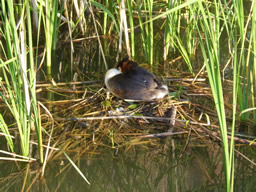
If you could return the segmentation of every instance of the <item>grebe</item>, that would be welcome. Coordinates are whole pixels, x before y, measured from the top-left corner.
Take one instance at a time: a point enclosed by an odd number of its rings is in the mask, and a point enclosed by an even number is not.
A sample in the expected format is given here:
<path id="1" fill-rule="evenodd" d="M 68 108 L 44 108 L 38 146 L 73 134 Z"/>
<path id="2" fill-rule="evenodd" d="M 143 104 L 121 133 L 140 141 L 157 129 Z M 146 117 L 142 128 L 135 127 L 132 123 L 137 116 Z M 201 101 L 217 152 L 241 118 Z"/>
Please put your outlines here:
<path id="1" fill-rule="evenodd" d="M 157 79 L 155 75 L 143 68 L 138 66 L 136 62 L 129 60 L 129 56 L 120 61 L 117 67 L 119 69 L 113 68 L 107 71 L 105 77 L 105 84 L 109 91 L 118 97 L 127 101 L 153 101 L 162 98 L 168 94 L 168 88 L 161 80 Z"/>

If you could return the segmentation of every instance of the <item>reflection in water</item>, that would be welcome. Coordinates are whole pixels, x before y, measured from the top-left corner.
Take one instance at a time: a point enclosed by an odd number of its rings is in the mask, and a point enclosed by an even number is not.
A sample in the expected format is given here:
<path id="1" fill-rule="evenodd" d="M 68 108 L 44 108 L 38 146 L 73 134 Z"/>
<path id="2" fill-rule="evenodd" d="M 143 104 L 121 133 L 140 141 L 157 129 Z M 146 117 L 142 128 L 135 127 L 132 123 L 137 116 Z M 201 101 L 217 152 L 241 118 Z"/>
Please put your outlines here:
<path id="1" fill-rule="evenodd" d="M 50 162 L 47 166 L 44 177 L 33 182 L 33 180 L 39 169 L 32 163 L 29 168 L 26 189 L 33 183 L 30 191 L 125 191 L 224 191 L 224 175 L 222 175 L 222 154 L 221 149 L 217 144 L 212 144 L 207 147 L 203 145 L 192 146 L 191 143 L 184 151 L 184 142 L 180 140 L 164 140 L 159 140 L 159 142 L 164 144 L 145 146 L 137 146 L 127 151 L 119 151 L 117 155 L 115 150 L 107 150 L 98 156 L 94 156 L 89 160 L 85 157 L 76 163 L 92 185 L 88 185 L 73 168 L 69 165 L 68 161 L 57 160 Z M 16 170 L 16 174 L 13 170 L 18 168 L 14 163 L 1 162 L 1 177 L 0 181 L 1 191 L 19 191 L 22 187 L 27 167 L 20 166 L 20 171 Z M 236 184 L 244 183 L 242 187 L 238 185 L 241 190 L 250 186 L 250 190 L 256 187 L 250 185 L 255 181 L 254 177 L 253 167 L 248 167 L 248 162 L 239 156 L 236 176 L 240 177 Z M 243 170 L 243 175 L 239 174 L 238 170 Z"/>

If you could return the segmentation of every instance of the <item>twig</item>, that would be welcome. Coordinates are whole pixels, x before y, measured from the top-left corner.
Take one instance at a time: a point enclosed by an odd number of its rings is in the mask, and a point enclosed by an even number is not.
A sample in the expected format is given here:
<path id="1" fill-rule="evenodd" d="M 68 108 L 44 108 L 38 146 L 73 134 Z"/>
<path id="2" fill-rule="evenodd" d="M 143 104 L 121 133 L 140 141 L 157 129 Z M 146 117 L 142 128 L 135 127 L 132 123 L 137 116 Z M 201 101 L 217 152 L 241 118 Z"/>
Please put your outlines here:
<path id="1" fill-rule="evenodd" d="M 245 159 L 251 163 L 255 166 L 256 166 L 256 163 L 248 158 L 248 157 L 244 155 L 244 154 L 237 150 L 234 151 L 237 153 Z"/>
<path id="2" fill-rule="evenodd" d="M 14 161 L 27 162 L 32 162 L 37 160 L 28 159 L 30 160 L 27 159 L 23 159 L 13 158 L 4 157 L 0 157 L 0 160 L 7 160 Z"/>
<path id="3" fill-rule="evenodd" d="M 53 149 L 51 150 L 59 151 L 60 149 L 59 148 L 55 148 L 50 146 L 49 147 L 43 144 L 42 146 L 46 148 Z M 7 136 L 14 139 L 15 137 L 11 135 L 3 134 L 5 133 L 0 132 L 0 135 Z M 38 143 L 33 141 L 29 141 L 31 144 L 38 145 Z"/>
<path id="4" fill-rule="evenodd" d="M 143 138 L 149 138 L 164 137 L 176 135 L 185 134 L 189 132 L 185 131 L 182 131 L 184 132 L 174 132 L 176 133 L 171 132 L 167 132 L 152 134 L 150 134 L 138 136 L 138 137 Z"/>
<path id="5" fill-rule="evenodd" d="M 69 118 L 65 118 L 55 117 L 55 120 L 66 121 L 85 121 L 102 120 L 121 119 L 128 119 L 132 118 L 137 119 L 147 119 L 163 121 L 170 121 L 170 118 L 168 117 L 161 117 L 143 116 L 139 116 L 125 115 L 121 115 L 119 116 L 107 116 L 93 117 Z M 218 141 L 221 141 L 221 137 L 220 133 L 206 129 L 205 127 L 208 127 L 219 128 L 218 126 L 204 123 L 201 123 L 193 121 L 189 121 L 177 119 L 174 121 L 186 123 L 194 125 L 200 125 L 201 127 L 197 129 L 193 128 L 197 131 L 200 131 L 200 129 L 203 129 L 202 132 L 205 132 L 211 136 L 218 139 Z M 242 138 L 235 137 L 234 140 L 241 143 L 250 144 L 254 146 L 256 146 L 256 142 L 251 143 L 253 142 L 252 141 L 245 139 L 240 139 Z M 231 136 L 228 136 L 228 139 L 231 139 Z"/>
<path id="6" fill-rule="evenodd" d="M 58 83 L 57 82 L 55 86 L 61 86 L 72 85 L 87 84 L 85 85 L 94 84 L 100 83 L 103 82 L 99 80 L 96 80 L 92 81 L 88 81 L 72 82 L 64 83 L 66 82 Z M 47 84 L 36 84 L 36 87 L 49 87 L 54 85 L 50 83 L 45 83 Z"/>
<path id="7" fill-rule="evenodd" d="M 120 119 L 127 119 L 131 118 L 138 119 L 147 119 L 163 121 L 170 121 L 170 118 L 168 117 L 161 117 L 143 116 L 139 116 L 125 115 L 121 115 L 119 116 L 108 116 L 90 117 L 82 117 L 74 118 L 76 117 L 69 118 L 65 118 L 55 117 L 56 120 L 67 121 L 75 121 L 98 120 L 103 120 Z M 215 128 L 219 127 L 215 125 L 210 125 L 205 123 L 201 123 L 189 121 L 188 123 L 196 125 L 206 126 L 217 127 Z M 175 121 L 184 122 L 184 123 L 188 121 L 185 120 L 175 119 Z"/>
<path id="8" fill-rule="evenodd" d="M 167 77 L 163 79 L 168 82 L 169 81 L 182 81 L 195 82 L 193 81 L 198 82 L 205 82 L 206 80 L 206 78 L 196 78 L 198 79 L 192 78 L 181 78 L 171 77 Z"/>
<path id="9" fill-rule="evenodd" d="M 52 137 L 53 130 L 54 126 L 54 121 L 52 116 L 48 109 L 40 102 L 38 100 L 39 105 L 44 109 L 49 116 L 52 121 L 51 132 L 50 131 L 47 147 L 45 157 L 43 164 L 42 171 L 42 175 L 43 177 L 44 173 L 48 157 L 50 144 Z"/>
<path id="10" fill-rule="evenodd" d="M 36 161 L 36 159 L 29 157 L 24 156 L 13 153 L 8 152 L 6 151 L 0 150 L 0 153 L 2 153 L 13 156 L 17 157 L 22 158 L 27 161 L 31 160 L 32 161 Z M 4 158 L 6 158 L 5 156 Z"/>

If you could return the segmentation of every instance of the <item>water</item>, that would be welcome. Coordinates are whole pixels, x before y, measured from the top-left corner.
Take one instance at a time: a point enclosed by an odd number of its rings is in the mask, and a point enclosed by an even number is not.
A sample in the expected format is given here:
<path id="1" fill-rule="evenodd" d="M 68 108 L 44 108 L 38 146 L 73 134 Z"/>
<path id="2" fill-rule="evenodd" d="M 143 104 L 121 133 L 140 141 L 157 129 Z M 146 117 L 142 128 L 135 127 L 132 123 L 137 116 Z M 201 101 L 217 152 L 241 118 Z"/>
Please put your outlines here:
<path id="1" fill-rule="evenodd" d="M 1 161 L 0 182 L 0 191 L 20 191 L 26 179 L 26 190 L 30 186 L 32 191 L 96 191 L 195 191 L 224 191 L 224 181 L 222 157 L 222 151 L 220 145 L 207 139 L 199 140 L 196 136 L 191 136 L 189 145 L 186 144 L 186 137 L 179 136 L 166 139 L 150 139 L 148 144 L 133 146 L 128 149 L 123 147 L 118 150 L 103 147 L 99 147 L 97 152 L 93 154 L 87 153 L 76 158 L 75 162 L 90 182 L 89 186 L 66 159 L 63 155 L 56 160 L 50 161 L 46 167 L 45 174 L 42 178 L 39 171 L 41 167 L 36 163 L 26 164 Z M 236 167 L 235 172 L 236 176 L 235 183 L 235 191 L 255 191 L 256 187 L 255 185 L 256 180 L 255 167 L 240 155 L 236 154 Z M 249 159 L 255 159 L 255 150 L 251 147 L 243 147 L 236 147 L 243 153 L 247 153 Z M 72 159 L 80 152 L 70 154 Z"/>
<path id="2" fill-rule="evenodd" d="M 221 189 L 223 185 L 223 176 L 221 172 L 221 150 L 217 145 L 212 144 L 216 151 L 214 153 L 204 145 L 192 147 L 188 146 L 184 149 L 186 143 L 178 138 L 174 138 L 169 140 L 157 140 L 158 145 L 149 145 L 133 147 L 126 151 L 120 149 L 117 154 L 116 149 L 101 150 L 101 153 L 90 158 L 84 155 L 76 163 L 87 178 L 91 184 L 89 186 L 74 169 L 70 165 L 66 159 L 53 161 L 48 163 L 44 177 L 36 181 L 32 187 L 32 191 L 124 191 L 190 191 L 210 189 Z M 1 185 L 5 191 L 19 191 L 16 189 L 21 189 L 24 179 L 26 167 L 20 171 L 13 171 L 17 168 L 14 163 L 9 163 L 5 166 L 0 167 L 10 167 L 5 171 L 1 171 L 1 177 L 13 175 L 13 176 Z M 38 166 L 31 164 L 28 175 L 27 186 L 38 175 Z M 13 181 L 11 179 L 17 176 Z M 152 142 L 156 144 L 156 141 Z"/>

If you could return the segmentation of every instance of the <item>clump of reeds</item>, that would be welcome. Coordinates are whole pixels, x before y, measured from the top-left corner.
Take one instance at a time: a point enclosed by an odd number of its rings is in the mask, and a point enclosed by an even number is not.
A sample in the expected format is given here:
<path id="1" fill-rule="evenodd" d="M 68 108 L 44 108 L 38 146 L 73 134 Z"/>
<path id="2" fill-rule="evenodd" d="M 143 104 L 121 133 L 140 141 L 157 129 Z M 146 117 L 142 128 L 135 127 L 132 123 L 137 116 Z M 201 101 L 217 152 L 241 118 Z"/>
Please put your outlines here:
<path id="1" fill-rule="evenodd" d="M 105 60 L 105 52 L 109 52 L 102 45 L 101 35 L 119 36 L 118 53 L 131 55 L 133 57 L 141 57 L 141 53 L 137 49 L 143 49 L 144 59 L 151 65 L 155 64 L 155 44 L 154 39 L 160 35 L 154 28 L 158 26 L 163 32 L 163 46 L 160 52 L 164 62 L 156 62 L 156 64 L 163 63 L 168 67 L 171 56 L 178 50 L 191 74 L 195 73 L 193 65 L 196 60 L 195 54 L 201 54 L 204 60 L 198 75 L 206 68 L 219 121 L 220 130 L 223 143 L 226 181 L 226 191 L 233 191 L 234 163 L 234 141 L 228 142 L 228 135 L 222 83 L 225 77 L 225 69 L 230 65 L 233 70 L 233 111 L 231 136 L 234 137 L 235 119 L 250 121 L 252 119 L 256 125 L 255 100 L 255 91 L 256 61 L 255 57 L 256 47 L 255 32 L 256 5 L 255 1 L 248 2 L 250 9 L 245 13 L 242 0 L 225 1 L 215 0 L 211 2 L 197 0 L 181 1 L 154 2 L 150 0 L 140 1 L 120 1 L 106 0 L 105 4 L 95 1 L 90 1 L 86 4 L 82 4 L 75 1 L 65 1 L 60 4 L 56 1 L 41 1 L 37 4 L 30 4 L 29 0 L 19 5 L 12 1 L 1 0 L 1 33 L 4 39 L 0 43 L 2 56 L 0 65 L 3 76 L 1 80 L 1 96 L 13 117 L 18 128 L 22 154 L 26 157 L 30 155 L 29 144 L 32 129 L 35 128 L 41 162 L 43 161 L 41 120 L 39 106 L 36 93 L 36 80 L 40 40 L 42 35 L 45 43 L 43 53 L 45 53 L 48 78 L 51 79 L 52 57 L 52 51 L 57 49 L 59 35 L 59 27 L 67 26 L 68 36 L 63 36 L 70 41 L 70 56 L 71 74 L 73 70 L 73 42 L 75 37 L 81 34 L 86 35 L 88 30 L 97 36 L 101 57 L 105 65 L 105 70 L 109 67 Z M 0 115 L 1 129 L 5 136 L 12 152 L 16 150 L 4 115 Z M 227 34 L 228 51 L 220 46 L 220 39 Z M 220 56 L 222 52 L 230 53 L 224 67 Z M 110 130 L 106 133 L 114 144 L 113 138 L 114 132 Z M 125 51 L 121 51 L 123 33 L 125 38 Z M 36 27 L 32 27 L 32 21 L 31 12 L 36 20 Z M 139 28 L 141 34 L 137 37 L 134 31 Z M 95 114 L 93 106 L 88 114 Z M 138 47 L 136 42 L 143 42 Z M 44 64 L 44 56 L 40 62 Z M 99 128 L 106 125 L 98 124 Z M 94 27 L 89 28 L 88 23 Z M 42 106 L 43 111 L 48 111 Z M 36 45 L 36 52 L 33 46 Z M 220 74 L 224 70 L 223 76 Z"/>
<path id="2" fill-rule="evenodd" d="M 1 6 L 3 22 L 1 26 L 1 33 L 5 40 L 1 42 L 1 48 L 3 55 L 1 62 L 1 73 L 3 74 L 3 78 L 1 81 L 1 95 L 3 100 L 8 107 L 14 119 L 19 132 L 20 144 L 23 156 L 29 157 L 30 153 L 30 137 L 32 129 L 36 131 L 38 144 L 38 151 L 40 155 L 41 163 L 43 160 L 42 141 L 40 121 L 40 113 L 39 113 L 35 90 L 36 86 L 36 67 L 34 57 L 32 34 L 32 24 L 29 1 L 27 1 L 23 4 L 18 6 L 12 1 L 2 1 Z M 14 146 L 3 118 L 1 118 L 1 127 L 6 136 L 10 148 L 14 151 Z M 17 13 L 15 10 L 16 5 L 17 7 Z"/>

